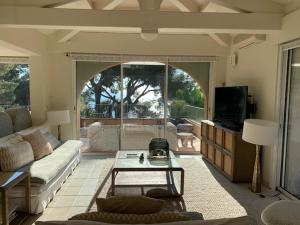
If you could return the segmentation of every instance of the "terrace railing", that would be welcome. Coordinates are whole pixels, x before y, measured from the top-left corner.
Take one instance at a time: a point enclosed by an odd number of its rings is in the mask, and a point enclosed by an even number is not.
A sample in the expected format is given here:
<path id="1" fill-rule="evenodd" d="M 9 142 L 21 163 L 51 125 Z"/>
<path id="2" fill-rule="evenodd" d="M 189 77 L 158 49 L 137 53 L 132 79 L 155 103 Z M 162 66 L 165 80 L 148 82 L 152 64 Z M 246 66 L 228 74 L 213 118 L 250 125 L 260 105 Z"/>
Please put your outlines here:
<path id="1" fill-rule="evenodd" d="M 186 105 L 184 109 L 185 110 L 186 118 L 194 120 L 198 122 L 200 122 L 203 118 L 204 120 L 204 108 L 192 106 L 190 105 Z"/>

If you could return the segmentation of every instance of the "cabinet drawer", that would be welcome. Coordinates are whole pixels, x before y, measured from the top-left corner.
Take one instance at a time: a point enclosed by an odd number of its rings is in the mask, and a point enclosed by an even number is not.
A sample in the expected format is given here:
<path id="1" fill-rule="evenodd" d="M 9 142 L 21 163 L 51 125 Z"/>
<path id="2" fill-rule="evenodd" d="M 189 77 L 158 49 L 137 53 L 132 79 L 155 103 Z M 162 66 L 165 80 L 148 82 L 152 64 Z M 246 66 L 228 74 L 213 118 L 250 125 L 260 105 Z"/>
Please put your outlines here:
<path id="1" fill-rule="evenodd" d="M 207 156 L 207 143 L 206 142 L 202 140 L 201 143 L 201 154 L 205 156 L 206 158 Z"/>
<path id="2" fill-rule="evenodd" d="M 215 142 L 214 135 L 215 128 L 212 126 L 208 126 L 208 139 L 214 142 Z"/>
<path id="3" fill-rule="evenodd" d="M 215 137 L 216 142 L 219 146 L 223 146 L 223 130 L 220 128 L 215 128 L 215 132 L 216 138 Z"/>
<path id="4" fill-rule="evenodd" d="M 234 175 L 232 173 L 232 158 L 229 156 L 225 154 L 224 153 L 223 169 L 226 174 L 230 176 Z"/>
<path id="5" fill-rule="evenodd" d="M 215 157 L 215 151 L 214 146 L 213 146 L 209 144 L 208 145 L 207 158 L 214 163 L 214 157 L 215 159 L 214 155 Z"/>
<path id="6" fill-rule="evenodd" d="M 208 129 L 208 125 L 207 124 L 202 122 L 201 125 L 201 134 L 203 137 L 207 137 Z"/>
<path id="7" fill-rule="evenodd" d="M 228 132 L 224 132 L 224 145 L 225 149 L 229 151 L 233 151 L 235 146 L 234 143 L 234 138 L 235 138 L 234 134 Z"/>
<path id="8" fill-rule="evenodd" d="M 215 165 L 221 169 L 222 169 L 222 152 L 220 151 L 216 148 L 215 151 Z"/>

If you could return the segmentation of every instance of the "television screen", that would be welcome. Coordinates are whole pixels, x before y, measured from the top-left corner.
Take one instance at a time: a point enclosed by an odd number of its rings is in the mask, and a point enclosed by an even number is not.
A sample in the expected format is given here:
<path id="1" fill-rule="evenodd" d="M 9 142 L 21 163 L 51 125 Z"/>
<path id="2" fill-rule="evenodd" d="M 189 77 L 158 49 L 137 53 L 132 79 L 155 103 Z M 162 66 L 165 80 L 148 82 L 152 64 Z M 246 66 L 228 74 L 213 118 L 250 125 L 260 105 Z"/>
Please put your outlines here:
<path id="1" fill-rule="evenodd" d="M 215 108 L 214 121 L 224 124 L 230 124 L 242 128 L 243 123 L 247 116 L 247 106 L 248 90 L 248 86 L 238 86 L 236 87 L 219 87 L 215 89 Z"/>

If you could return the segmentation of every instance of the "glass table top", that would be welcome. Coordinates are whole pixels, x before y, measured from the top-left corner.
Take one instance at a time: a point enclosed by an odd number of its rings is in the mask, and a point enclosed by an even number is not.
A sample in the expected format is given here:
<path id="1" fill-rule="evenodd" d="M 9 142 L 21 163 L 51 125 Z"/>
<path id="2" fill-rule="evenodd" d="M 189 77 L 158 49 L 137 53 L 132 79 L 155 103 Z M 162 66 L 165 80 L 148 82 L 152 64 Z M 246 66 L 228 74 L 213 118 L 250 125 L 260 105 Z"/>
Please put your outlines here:
<path id="1" fill-rule="evenodd" d="M 116 169 L 150 169 L 148 170 L 155 169 L 182 169 L 182 168 L 178 163 L 176 159 L 176 158 L 172 152 L 170 152 L 170 158 L 166 159 L 148 159 L 149 151 L 131 151 L 121 150 L 123 151 L 118 151 L 114 165 L 115 170 Z M 139 156 L 143 153 L 144 155 L 144 159 L 140 161 Z"/>

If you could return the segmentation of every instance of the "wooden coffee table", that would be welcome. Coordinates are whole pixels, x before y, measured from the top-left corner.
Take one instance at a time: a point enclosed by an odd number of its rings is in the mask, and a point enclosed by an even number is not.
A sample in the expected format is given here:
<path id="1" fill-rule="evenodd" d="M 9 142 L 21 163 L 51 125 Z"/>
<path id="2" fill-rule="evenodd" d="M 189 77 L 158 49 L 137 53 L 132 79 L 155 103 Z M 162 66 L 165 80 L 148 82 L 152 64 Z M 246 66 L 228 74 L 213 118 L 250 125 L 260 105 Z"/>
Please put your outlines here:
<path id="1" fill-rule="evenodd" d="M 164 186 L 170 191 L 169 195 L 176 196 L 182 196 L 184 193 L 184 170 L 178 163 L 174 154 L 170 152 L 170 159 L 148 159 L 148 151 L 122 151 L 118 151 L 114 164 L 112 168 L 112 195 L 115 195 L 115 189 L 122 186 L 129 187 L 135 186 L 136 187 L 160 187 Z M 173 172 L 177 172 L 175 171 L 180 172 L 180 184 L 178 189 L 177 187 L 176 180 L 173 176 Z M 139 157 L 143 152 L 144 156 L 144 160 L 140 160 Z"/>

